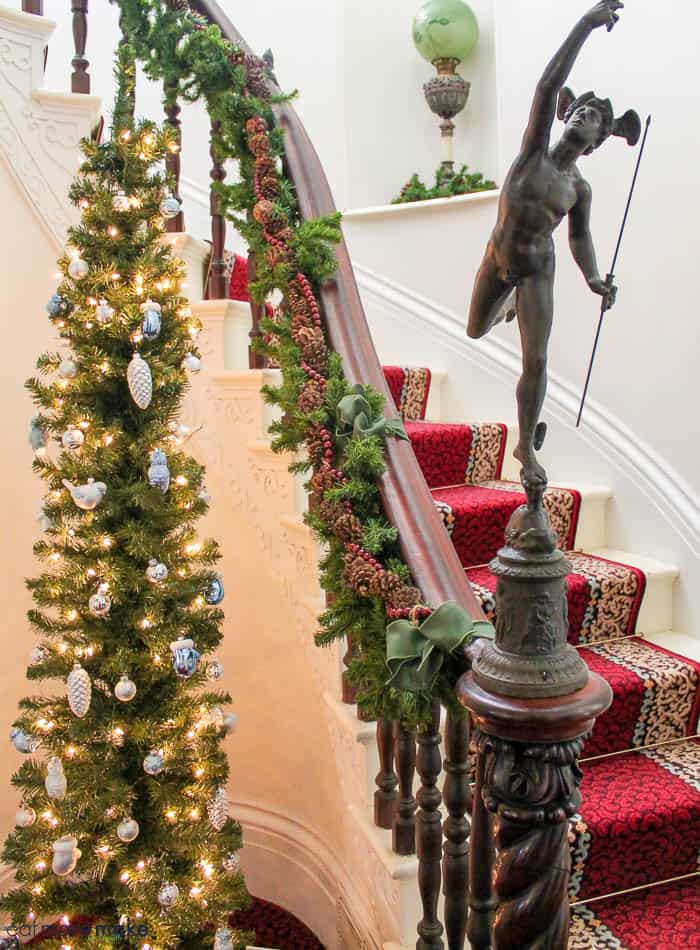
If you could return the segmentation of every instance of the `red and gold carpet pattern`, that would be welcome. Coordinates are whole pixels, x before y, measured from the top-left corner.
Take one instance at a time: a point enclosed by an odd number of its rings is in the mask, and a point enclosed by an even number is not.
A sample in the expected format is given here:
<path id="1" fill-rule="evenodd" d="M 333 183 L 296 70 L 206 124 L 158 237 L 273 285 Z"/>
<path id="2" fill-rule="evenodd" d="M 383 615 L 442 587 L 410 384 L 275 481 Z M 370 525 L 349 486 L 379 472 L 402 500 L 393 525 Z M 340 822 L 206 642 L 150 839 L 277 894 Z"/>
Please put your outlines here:
<path id="1" fill-rule="evenodd" d="M 470 425 L 422 422 L 406 422 L 406 429 L 429 488 L 493 481 L 500 479 L 507 438 L 507 427 L 501 424 L 480 424 Z"/>
<path id="2" fill-rule="evenodd" d="M 430 369 L 419 367 L 384 366 L 383 371 L 395 404 L 402 418 L 407 421 L 424 420 L 431 383 L 431 374 Z"/>
<path id="3" fill-rule="evenodd" d="M 696 877 L 580 906 L 574 908 L 568 950 L 673 950 L 700 950 L 700 878 Z"/>

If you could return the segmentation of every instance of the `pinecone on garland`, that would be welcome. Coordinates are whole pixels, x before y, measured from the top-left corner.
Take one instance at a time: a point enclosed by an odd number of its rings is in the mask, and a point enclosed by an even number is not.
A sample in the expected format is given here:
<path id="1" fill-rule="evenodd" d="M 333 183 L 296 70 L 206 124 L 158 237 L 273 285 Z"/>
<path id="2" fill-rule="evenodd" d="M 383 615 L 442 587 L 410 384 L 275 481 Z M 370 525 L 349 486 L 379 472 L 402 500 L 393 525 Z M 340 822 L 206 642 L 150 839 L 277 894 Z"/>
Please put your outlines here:
<path id="1" fill-rule="evenodd" d="M 320 466 L 324 460 L 325 450 L 325 446 L 322 438 L 318 435 L 313 435 L 308 438 L 306 442 L 307 451 L 311 462 L 314 467 Z M 327 519 L 319 512 L 324 521 Z"/>
<path id="2" fill-rule="evenodd" d="M 403 584 L 399 576 L 389 571 L 382 570 L 376 573 L 371 586 L 371 590 L 372 594 L 386 600 L 396 591 L 401 588 Z"/>
<path id="3" fill-rule="evenodd" d="M 372 583 L 377 570 L 361 557 L 354 554 L 347 553 L 344 557 L 344 579 L 347 585 L 360 596 L 367 597 L 372 597 L 371 589 Z"/>
<path id="4" fill-rule="evenodd" d="M 297 402 L 298 407 L 300 411 L 305 413 L 314 411 L 322 407 L 324 400 L 324 391 L 322 386 L 315 379 L 310 379 L 303 387 Z"/>
<path id="5" fill-rule="evenodd" d="M 317 510 L 319 517 L 332 529 L 336 521 L 345 514 L 345 510 L 341 502 L 323 500 L 318 503 Z"/>
<path id="6" fill-rule="evenodd" d="M 335 471 L 329 468 L 322 468 L 312 476 L 310 482 L 313 493 L 321 494 L 328 490 L 338 487 L 343 483 L 342 480 Z"/>
<path id="7" fill-rule="evenodd" d="M 409 609 L 416 606 L 422 602 L 422 595 L 420 590 L 414 587 L 406 586 L 399 586 L 396 590 L 390 591 L 386 598 L 388 605 L 396 609 Z"/>
<path id="8" fill-rule="evenodd" d="M 279 181 L 275 175 L 268 174 L 261 177 L 259 185 L 261 192 L 266 199 L 273 201 L 279 198 L 281 193 L 281 189 Z"/>
<path id="9" fill-rule="evenodd" d="M 265 73 L 265 64 L 263 60 L 253 54 L 248 54 L 245 59 L 245 63 L 247 70 L 247 87 L 251 94 L 262 101 L 268 103 L 271 99 L 271 94 L 269 90 Z"/>
<path id="10" fill-rule="evenodd" d="M 247 134 L 250 136 L 267 133 L 268 129 L 268 125 L 265 119 L 261 116 L 255 116 L 248 119 L 245 126 Z"/>
<path id="11" fill-rule="evenodd" d="M 325 340 L 323 332 L 319 327 L 303 322 L 299 325 L 295 326 L 294 321 L 292 321 L 292 337 L 297 346 L 304 347 L 314 344 L 324 344 Z"/>
<path id="12" fill-rule="evenodd" d="M 295 343 L 298 342 L 295 334 L 296 334 L 303 328 L 309 328 L 313 327 L 313 322 L 309 310 L 305 313 L 298 313 L 293 316 L 290 326 L 291 335 Z"/>
<path id="13" fill-rule="evenodd" d="M 313 342 L 303 348 L 303 358 L 310 368 L 322 375 L 327 374 L 329 365 L 328 361 L 329 351 L 324 342 Z"/>
<path id="14" fill-rule="evenodd" d="M 276 234 L 286 228 L 288 220 L 285 214 L 276 206 L 270 201 L 266 199 L 262 199 L 256 203 L 253 209 L 253 214 L 256 221 L 270 233 Z"/>
<path id="15" fill-rule="evenodd" d="M 277 171 L 277 165 L 273 156 L 269 155 L 265 156 L 256 157 L 255 166 L 256 172 L 260 178 L 264 178 L 266 176 L 275 176 Z"/>
<path id="16" fill-rule="evenodd" d="M 266 156 L 270 154 L 270 144 L 268 135 L 265 133 L 260 134 L 256 134 L 248 137 L 248 146 L 250 151 L 257 157 Z"/>
<path id="17" fill-rule="evenodd" d="M 356 542 L 362 537 L 362 525 L 359 519 L 353 513 L 344 511 L 343 514 L 338 517 L 333 524 L 333 532 L 337 537 L 346 542 Z"/>
<path id="18" fill-rule="evenodd" d="M 290 264 L 294 261 L 294 253 L 291 248 L 283 245 L 271 245 L 266 252 L 267 263 L 270 268 L 274 268 L 278 266 Z"/>

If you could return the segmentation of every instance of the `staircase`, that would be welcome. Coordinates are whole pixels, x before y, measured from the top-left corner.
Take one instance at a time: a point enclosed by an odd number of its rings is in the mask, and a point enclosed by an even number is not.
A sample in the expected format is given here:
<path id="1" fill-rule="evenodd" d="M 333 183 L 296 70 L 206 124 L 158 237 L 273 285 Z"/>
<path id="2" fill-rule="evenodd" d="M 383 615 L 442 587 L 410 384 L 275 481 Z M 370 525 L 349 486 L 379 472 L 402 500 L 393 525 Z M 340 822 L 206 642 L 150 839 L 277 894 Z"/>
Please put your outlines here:
<path id="1" fill-rule="evenodd" d="M 304 811 L 302 789 L 284 788 L 294 806 L 275 813 L 233 792 L 233 806 L 245 829 L 252 867 L 246 869 L 254 891 L 286 904 L 311 926 L 331 950 L 396 950 L 413 946 L 420 910 L 417 857 L 392 852 L 390 831 L 373 825 L 372 804 L 379 765 L 375 724 L 359 720 L 355 706 L 342 700 L 342 660 L 336 648 L 320 652 L 312 645 L 315 620 L 323 605 L 317 578 L 318 547 L 302 520 L 307 500 L 300 481 L 287 473 L 289 460 L 272 454 L 266 430 L 273 416 L 260 397 L 260 385 L 279 383 L 279 372 L 272 368 L 249 370 L 248 340 L 253 322 L 240 269 L 234 273 L 232 300 L 202 300 L 208 245 L 184 233 L 169 236 L 188 266 L 188 293 L 205 328 L 202 338 L 204 369 L 193 390 L 186 421 L 196 433 L 196 451 L 208 467 L 214 517 L 222 520 L 227 573 L 236 572 L 236 589 L 243 600 L 248 584 L 271 593 L 260 617 L 242 605 L 235 622 L 258 631 L 267 651 L 284 650 L 298 684 L 299 722 L 316 730 L 312 737 L 301 729 L 294 748 L 280 750 L 272 772 L 284 771 L 285 757 L 305 756 L 318 798 L 334 797 L 322 818 Z M 605 486 L 573 482 L 547 491 L 548 513 L 574 568 L 568 580 L 569 637 L 591 669 L 609 682 L 615 695 L 611 709 L 601 717 L 583 752 L 583 805 L 572 823 L 571 950 L 623 950 L 700 948 L 700 741 L 697 736 L 700 710 L 700 640 L 672 630 L 673 586 L 679 572 L 672 566 L 607 547 L 606 520 L 611 494 Z M 425 367 L 385 366 L 384 376 L 407 430 L 415 456 L 467 580 L 488 618 L 495 617 L 495 583 L 487 564 L 497 553 L 509 515 L 523 502 L 511 453 L 516 433 L 504 422 L 455 422 L 441 419 L 441 377 Z M 42 91 L 42 54 L 53 27 L 45 19 L 2 9 L 0 26 L 8 52 L 0 69 L 3 94 L 1 149 L 18 182 L 56 242 L 61 242 L 68 220 L 64 197 L 77 160 L 77 140 L 96 124 L 100 102 L 91 96 Z M 250 681 L 239 684 L 250 719 L 255 715 L 256 652 L 250 647 L 233 661 L 250 671 Z M 287 863 L 277 879 L 269 855 Z M 281 616 L 290 641 L 276 637 Z M 245 748 L 251 766 L 256 735 Z M 292 708 L 294 691 L 288 691 L 284 709 Z"/>

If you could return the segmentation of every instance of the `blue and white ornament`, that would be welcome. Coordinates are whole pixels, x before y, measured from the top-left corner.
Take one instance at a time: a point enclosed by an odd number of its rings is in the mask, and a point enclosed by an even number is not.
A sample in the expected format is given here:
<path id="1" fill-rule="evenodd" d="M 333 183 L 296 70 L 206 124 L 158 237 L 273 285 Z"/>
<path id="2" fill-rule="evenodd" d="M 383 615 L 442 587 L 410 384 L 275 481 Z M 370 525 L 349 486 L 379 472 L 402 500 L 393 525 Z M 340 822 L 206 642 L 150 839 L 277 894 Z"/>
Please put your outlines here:
<path id="1" fill-rule="evenodd" d="M 112 206 L 115 211 L 122 213 L 129 212 L 131 205 L 130 200 L 126 193 L 122 190 L 118 190 L 113 196 L 112 201 Z"/>
<path id="2" fill-rule="evenodd" d="M 89 598 L 88 604 L 90 612 L 95 616 L 102 618 L 109 614 L 111 607 L 111 599 L 108 594 L 108 585 L 104 583 L 99 585 L 98 591 Z"/>
<path id="3" fill-rule="evenodd" d="M 107 491 L 107 487 L 105 483 L 101 482 L 97 482 L 91 477 L 85 485 L 78 486 L 73 484 L 66 479 L 63 479 L 63 484 L 69 491 L 76 506 L 82 510 L 94 510 L 102 501 Z"/>
<path id="4" fill-rule="evenodd" d="M 47 435 L 41 424 L 39 415 L 36 415 L 31 418 L 30 424 L 29 441 L 32 449 L 36 455 L 41 457 L 46 454 L 47 442 Z"/>
<path id="5" fill-rule="evenodd" d="M 206 676 L 209 681 L 214 682 L 221 680 L 224 676 L 225 670 L 223 663 L 219 660 L 215 658 L 207 663 Z"/>
<path id="6" fill-rule="evenodd" d="M 149 775 L 153 777 L 162 773 L 164 769 L 164 760 L 162 755 L 157 751 L 152 751 L 143 759 L 143 770 Z"/>
<path id="7" fill-rule="evenodd" d="M 170 648 L 173 655 L 173 667 L 176 674 L 183 679 L 187 679 L 194 675 L 197 671 L 201 654 L 195 649 L 194 642 L 190 639 L 183 639 L 171 643 Z"/>
<path id="8" fill-rule="evenodd" d="M 151 341 L 157 338 L 161 331 L 161 306 L 156 302 L 149 299 L 141 306 L 141 310 L 143 319 L 142 326 L 142 334 L 145 339 Z"/>
<path id="9" fill-rule="evenodd" d="M 232 942 L 232 936 L 231 931 L 225 927 L 217 930 L 215 935 L 214 950 L 234 950 L 234 946 Z"/>
<path id="10" fill-rule="evenodd" d="M 221 603 L 224 599 L 225 593 L 222 575 L 217 575 L 206 587 L 203 594 L 206 603 L 211 606 L 215 606 Z"/>
<path id="11" fill-rule="evenodd" d="M 170 473 L 166 455 L 161 449 L 155 449 L 151 452 L 150 459 L 150 465 L 148 471 L 148 480 L 151 487 L 158 488 L 164 494 L 168 491 L 170 482 Z"/>
<path id="12" fill-rule="evenodd" d="M 149 581 L 154 584 L 159 584 L 166 580 L 168 576 L 168 567 L 163 563 L 154 558 L 149 561 L 149 565 L 146 571 L 146 576 Z"/>
<path id="13" fill-rule="evenodd" d="M 67 316 L 71 309 L 71 305 L 69 301 L 58 293 L 54 293 L 51 297 L 46 305 L 46 309 L 50 317 L 58 317 Z"/>
<path id="14" fill-rule="evenodd" d="M 31 754 L 36 751 L 40 744 L 39 739 L 30 736 L 19 727 L 13 727 L 10 731 L 10 739 L 17 751 L 26 754 Z"/>
<path id="15" fill-rule="evenodd" d="M 173 219 L 180 213 L 181 207 L 181 202 L 173 195 L 168 195 L 161 200 L 159 207 L 161 216 L 166 219 Z"/>
<path id="16" fill-rule="evenodd" d="M 83 444 L 85 437 L 81 429 L 74 427 L 69 427 L 63 435 L 61 440 L 63 447 L 71 451 L 77 451 Z"/>

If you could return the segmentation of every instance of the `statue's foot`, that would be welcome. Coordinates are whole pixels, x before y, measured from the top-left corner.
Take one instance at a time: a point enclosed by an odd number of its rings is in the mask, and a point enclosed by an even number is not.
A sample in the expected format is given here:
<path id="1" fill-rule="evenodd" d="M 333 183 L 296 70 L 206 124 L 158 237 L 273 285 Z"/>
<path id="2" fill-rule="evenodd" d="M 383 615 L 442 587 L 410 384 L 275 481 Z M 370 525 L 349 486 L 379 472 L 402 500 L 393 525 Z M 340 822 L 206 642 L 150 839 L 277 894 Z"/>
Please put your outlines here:
<path id="1" fill-rule="evenodd" d="M 538 463 L 531 445 L 524 448 L 518 446 L 514 452 L 514 456 L 522 463 L 521 476 L 521 481 L 529 502 L 529 506 L 534 509 L 541 506 L 542 498 L 548 483 L 547 471 Z"/>

